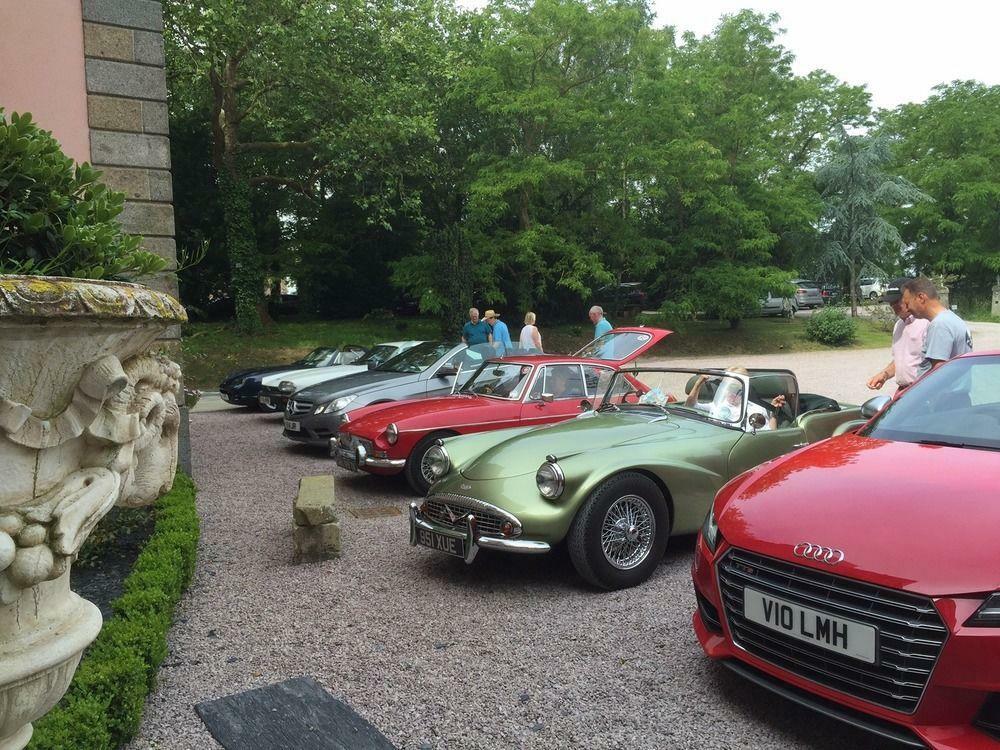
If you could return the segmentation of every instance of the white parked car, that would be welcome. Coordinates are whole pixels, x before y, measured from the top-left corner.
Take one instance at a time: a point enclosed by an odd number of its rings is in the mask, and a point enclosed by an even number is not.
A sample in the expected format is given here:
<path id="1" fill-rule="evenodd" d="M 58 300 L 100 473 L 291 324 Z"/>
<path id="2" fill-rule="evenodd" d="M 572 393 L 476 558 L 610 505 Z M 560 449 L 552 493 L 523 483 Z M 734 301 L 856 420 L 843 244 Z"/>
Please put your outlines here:
<path id="1" fill-rule="evenodd" d="M 883 280 L 870 277 L 866 278 L 861 278 L 858 283 L 859 285 L 859 296 L 864 299 L 874 300 L 880 297 L 884 294 L 886 287 L 886 282 Z"/>
<path id="2" fill-rule="evenodd" d="M 418 340 L 405 341 L 387 342 L 375 345 L 362 357 L 351 364 L 286 371 L 264 378 L 258 399 L 261 407 L 270 411 L 283 411 L 290 395 L 300 389 L 323 382 L 366 371 L 407 350 L 423 342 Z"/>

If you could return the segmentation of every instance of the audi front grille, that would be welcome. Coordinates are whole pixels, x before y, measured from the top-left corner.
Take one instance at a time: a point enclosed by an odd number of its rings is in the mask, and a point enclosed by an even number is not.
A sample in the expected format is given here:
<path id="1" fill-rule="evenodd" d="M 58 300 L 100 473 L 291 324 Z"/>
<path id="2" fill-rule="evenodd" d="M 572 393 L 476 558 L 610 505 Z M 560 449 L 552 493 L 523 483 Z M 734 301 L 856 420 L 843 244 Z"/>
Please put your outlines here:
<path id="1" fill-rule="evenodd" d="M 776 666 L 832 689 L 902 713 L 914 713 L 947 636 L 947 631 L 931 601 L 926 598 L 855 581 L 737 549 L 730 549 L 717 564 L 719 583 L 727 622 L 734 642 L 744 650 Z M 876 662 L 871 664 L 815 646 L 758 624 L 743 617 L 745 586 L 803 606 L 869 625 L 878 630 Z"/>
<path id="2" fill-rule="evenodd" d="M 425 515 L 439 525 L 458 530 L 465 530 L 465 517 L 471 513 L 475 516 L 479 532 L 484 535 L 495 536 L 503 536 L 502 527 L 508 520 L 497 515 L 488 513 L 473 507 L 471 503 L 464 503 L 459 499 L 436 500 L 428 498 L 425 504 L 426 508 Z"/>

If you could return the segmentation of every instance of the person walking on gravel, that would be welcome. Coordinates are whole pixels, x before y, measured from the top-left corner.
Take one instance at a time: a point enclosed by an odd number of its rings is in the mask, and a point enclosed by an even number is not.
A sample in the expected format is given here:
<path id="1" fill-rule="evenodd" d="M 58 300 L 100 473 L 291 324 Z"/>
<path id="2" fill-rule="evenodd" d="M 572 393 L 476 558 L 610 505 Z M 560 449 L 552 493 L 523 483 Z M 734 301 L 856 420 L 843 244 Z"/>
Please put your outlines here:
<path id="1" fill-rule="evenodd" d="M 480 319 L 478 309 L 474 307 L 469 309 L 469 321 L 464 324 L 462 332 L 462 342 L 468 346 L 472 346 L 481 344 L 492 343 L 492 335 L 490 326 L 484 321 Z"/>
<path id="2" fill-rule="evenodd" d="M 520 333 L 519 340 L 519 344 L 522 349 L 528 351 L 536 351 L 540 353 L 543 352 L 540 333 L 536 324 L 536 317 L 535 313 L 530 311 L 525 314 L 524 321 L 524 325 Z"/>
<path id="3" fill-rule="evenodd" d="M 922 376 L 950 359 L 972 351 L 972 339 L 966 323 L 957 315 L 942 304 L 935 286 L 929 279 L 918 277 L 905 282 L 902 287 L 902 301 L 908 311 L 918 318 L 928 320 L 928 324 L 923 351 L 923 357 L 918 369 L 918 374 Z"/>
<path id="4" fill-rule="evenodd" d="M 895 378 L 898 387 L 897 393 L 912 384 L 919 376 L 919 369 L 924 357 L 923 351 L 929 321 L 914 316 L 903 303 L 903 285 L 910 279 L 900 278 L 891 282 L 882 297 L 882 301 L 889 304 L 898 319 L 893 327 L 891 348 L 892 359 L 888 365 L 868 380 L 867 387 L 872 390 L 879 390 L 890 379 Z"/>

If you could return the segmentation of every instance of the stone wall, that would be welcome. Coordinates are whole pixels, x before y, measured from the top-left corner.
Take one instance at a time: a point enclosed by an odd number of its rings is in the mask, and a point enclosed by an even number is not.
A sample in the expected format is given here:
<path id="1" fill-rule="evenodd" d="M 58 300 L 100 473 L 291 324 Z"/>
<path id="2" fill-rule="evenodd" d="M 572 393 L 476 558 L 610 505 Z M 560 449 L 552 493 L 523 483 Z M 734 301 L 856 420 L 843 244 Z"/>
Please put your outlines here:
<path id="1" fill-rule="evenodd" d="M 146 248 L 167 260 L 166 271 L 142 281 L 155 289 L 177 296 L 175 233 L 171 174 L 162 10 L 160 3 L 152 0 L 83 0 L 84 50 L 92 164 L 102 170 L 109 186 L 126 194 L 127 200 L 121 219 L 126 231 L 143 236 Z M 166 339 L 179 339 L 180 330 L 175 327 L 166 333 Z"/>

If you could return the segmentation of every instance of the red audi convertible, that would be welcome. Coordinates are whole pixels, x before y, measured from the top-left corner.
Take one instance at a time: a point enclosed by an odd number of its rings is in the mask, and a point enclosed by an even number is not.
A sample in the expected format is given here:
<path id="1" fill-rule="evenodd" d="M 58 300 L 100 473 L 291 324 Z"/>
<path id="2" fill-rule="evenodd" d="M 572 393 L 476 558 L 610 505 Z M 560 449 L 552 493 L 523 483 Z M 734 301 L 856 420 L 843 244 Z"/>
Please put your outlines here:
<path id="1" fill-rule="evenodd" d="M 698 538 L 692 570 L 697 602 L 693 625 L 705 652 L 756 684 L 823 713 L 910 746 L 954 750 L 1000 748 L 1000 352 L 960 356 L 925 376 L 892 402 L 880 395 L 862 408 L 871 421 L 846 433 L 770 462 L 734 478 L 719 493 Z"/>
<path id="2" fill-rule="evenodd" d="M 603 335 L 572 355 L 526 355 L 510 356 L 485 362 L 457 393 L 442 397 L 418 399 L 368 406 L 348 413 L 349 419 L 340 428 L 338 438 L 330 440 L 330 451 L 340 467 L 385 475 L 403 472 L 414 491 L 424 495 L 436 476 L 424 456 L 436 441 L 444 437 L 513 427 L 541 425 L 567 419 L 578 414 L 583 400 L 594 406 L 599 393 L 603 393 L 612 372 L 636 359 L 671 333 L 663 329 L 623 326 Z"/>

